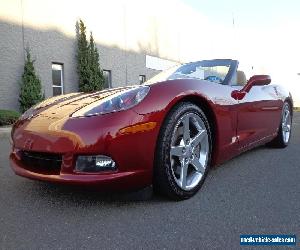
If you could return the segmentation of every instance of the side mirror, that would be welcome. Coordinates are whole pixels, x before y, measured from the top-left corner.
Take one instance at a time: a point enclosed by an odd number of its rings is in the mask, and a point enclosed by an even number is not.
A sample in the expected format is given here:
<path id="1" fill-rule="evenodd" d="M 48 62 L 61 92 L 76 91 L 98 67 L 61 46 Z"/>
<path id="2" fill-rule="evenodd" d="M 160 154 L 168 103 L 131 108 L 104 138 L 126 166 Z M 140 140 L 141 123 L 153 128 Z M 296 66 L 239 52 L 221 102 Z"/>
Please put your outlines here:
<path id="1" fill-rule="evenodd" d="M 249 86 L 247 91 L 245 92 L 248 92 L 252 86 L 260 86 L 267 85 L 271 83 L 271 77 L 268 75 L 255 75 L 251 77 L 248 81 L 244 88 L 246 88 L 247 84 Z"/>
<path id="2" fill-rule="evenodd" d="M 248 93 L 253 86 L 262 86 L 267 85 L 271 83 L 271 77 L 268 75 L 255 75 L 250 78 L 245 86 L 240 90 L 234 90 L 231 94 L 231 95 L 234 99 L 239 100 L 243 99 L 246 94 L 247 93 Z"/>

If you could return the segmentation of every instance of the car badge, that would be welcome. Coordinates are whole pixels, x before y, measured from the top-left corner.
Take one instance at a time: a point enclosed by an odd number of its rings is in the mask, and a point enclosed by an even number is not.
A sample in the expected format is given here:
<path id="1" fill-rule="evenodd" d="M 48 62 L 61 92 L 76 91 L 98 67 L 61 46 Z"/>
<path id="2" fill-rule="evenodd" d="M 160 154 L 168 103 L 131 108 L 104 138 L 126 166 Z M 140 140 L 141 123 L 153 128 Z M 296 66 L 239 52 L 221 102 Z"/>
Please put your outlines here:
<path id="1" fill-rule="evenodd" d="M 33 144 L 33 140 L 31 139 L 26 139 L 25 143 L 24 144 L 24 149 L 30 150 L 31 148 L 32 150 Z"/>

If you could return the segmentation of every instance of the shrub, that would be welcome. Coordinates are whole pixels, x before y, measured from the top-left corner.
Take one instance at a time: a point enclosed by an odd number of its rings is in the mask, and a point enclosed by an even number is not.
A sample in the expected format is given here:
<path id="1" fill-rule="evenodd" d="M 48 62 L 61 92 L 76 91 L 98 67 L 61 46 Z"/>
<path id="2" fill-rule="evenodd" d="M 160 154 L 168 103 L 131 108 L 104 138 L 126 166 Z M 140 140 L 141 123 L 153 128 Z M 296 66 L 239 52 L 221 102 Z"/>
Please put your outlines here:
<path id="1" fill-rule="evenodd" d="M 20 93 L 19 97 L 20 107 L 21 112 L 24 112 L 31 107 L 40 102 L 44 99 L 42 93 L 41 81 L 38 77 L 35 72 L 34 64 L 34 60 L 31 59 L 31 57 L 29 49 L 26 49 L 26 59 L 24 67 L 24 72 L 22 76 L 22 81 Z"/>
<path id="2" fill-rule="evenodd" d="M 20 116 L 20 113 L 15 111 L 7 110 L 0 110 L 0 126 L 9 125 L 13 124 Z"/>

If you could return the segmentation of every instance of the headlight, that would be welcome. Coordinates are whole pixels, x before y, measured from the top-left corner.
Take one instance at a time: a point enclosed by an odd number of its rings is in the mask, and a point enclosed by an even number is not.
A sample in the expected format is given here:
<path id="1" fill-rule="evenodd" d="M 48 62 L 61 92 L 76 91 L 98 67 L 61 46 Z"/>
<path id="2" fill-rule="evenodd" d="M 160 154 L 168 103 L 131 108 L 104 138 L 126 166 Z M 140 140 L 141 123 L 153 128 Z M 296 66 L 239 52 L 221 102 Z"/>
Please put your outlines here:
<path id="1" fill-rule="evenodd" d="M 76 117 L 91 116 L 109 113 L 130 109 L 142 101 L 146 96 L 150 90 L 150 86 L 142 86 L 134 88 L 125 91 L 114 94 L 103 99 L 99 101 L 93 103 L 79 110 L 72 114 L 72 117 Z"/>

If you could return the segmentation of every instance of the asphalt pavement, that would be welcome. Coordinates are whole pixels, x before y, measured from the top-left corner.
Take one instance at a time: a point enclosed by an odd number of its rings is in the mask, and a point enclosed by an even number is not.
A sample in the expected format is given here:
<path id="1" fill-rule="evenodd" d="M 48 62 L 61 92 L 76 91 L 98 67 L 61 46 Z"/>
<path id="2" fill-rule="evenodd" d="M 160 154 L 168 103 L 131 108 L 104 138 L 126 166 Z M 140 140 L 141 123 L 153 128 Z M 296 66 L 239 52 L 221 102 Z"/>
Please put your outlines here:
<path id="1" fill-rule="evenodd" d="M 255 249 L 251 247 L 241 247 L 239 243 L 239 234 L 296 234 L 299 248 L 300 227 L 300 114 L 298 111 L 294 118 L 293 132 L 290 145 L 284 149 L 277 149 L 262 147 L 252 150 L 239 156 L 212 170 L 199 193 L 188 201 L 174 202 L 155 195 L 151 198 L 145 200 L 147 192 L 116 194 L 107 193 L 101 194 L 94 191 L 54 185 L 30 180 L 16 176 L 9 167 L 8 158 L 10 148 L 9 139 L 9 134 L 0 134 L 0 249 L 186 249 Z M 287 249 L 277 247 L 274 249 Z"/>

